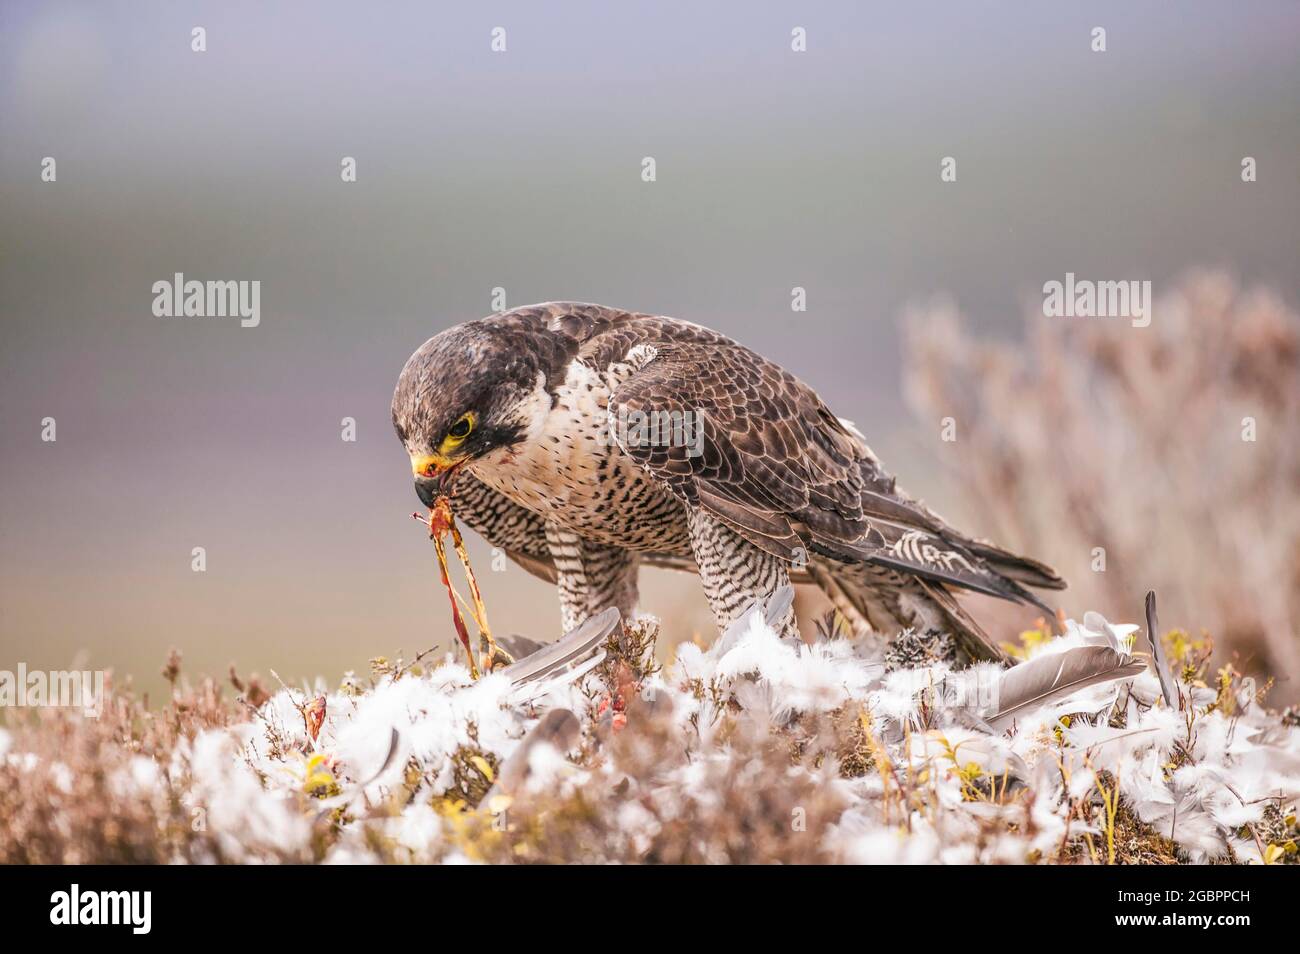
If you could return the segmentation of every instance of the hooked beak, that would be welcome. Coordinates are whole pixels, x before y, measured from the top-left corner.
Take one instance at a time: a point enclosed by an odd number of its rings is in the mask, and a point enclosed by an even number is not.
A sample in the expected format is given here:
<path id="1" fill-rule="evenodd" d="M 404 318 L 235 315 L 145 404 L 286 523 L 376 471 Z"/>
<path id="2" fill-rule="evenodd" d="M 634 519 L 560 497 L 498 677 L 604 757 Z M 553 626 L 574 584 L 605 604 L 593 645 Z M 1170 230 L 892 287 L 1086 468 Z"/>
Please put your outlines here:
<path id="1" fill-rule="evenodd" d="M 450 481 L 466 459 L 452 460 L 441 455 L 421 456 L 411 455 L 412 474 L 417 478 L 436 479 L 438 487 L 440 493 L 445 493 Z"/>

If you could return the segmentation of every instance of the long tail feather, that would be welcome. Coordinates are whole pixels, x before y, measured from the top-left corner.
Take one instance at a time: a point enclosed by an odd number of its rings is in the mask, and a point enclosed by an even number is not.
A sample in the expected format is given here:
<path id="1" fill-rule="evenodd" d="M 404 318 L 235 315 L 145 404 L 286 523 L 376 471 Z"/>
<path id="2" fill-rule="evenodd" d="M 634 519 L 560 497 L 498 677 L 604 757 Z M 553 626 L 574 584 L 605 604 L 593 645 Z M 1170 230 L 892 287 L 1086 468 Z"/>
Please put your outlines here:
<path id="1" fill-rule="evenodd" d="M 941 609 L 949 622 L 953 634 L 960 648 L 973 659 L 1000 662 L 1009 661 L 1006 652 L 1001 648 L 960 604 L 952 593 L 943 586 L 918 579 L 920 585 Z"/>
<path id="2" fill-rule="evenodd" d="M 968 549 L 988 562 L 998 573 L 1007 578 L 1029 586 L 1045 589 L 1059 590 L 1067 587 L 1066 581 L 1049 566 L 1039 561 L 1018 555 L 990 544 L 975 540 L 963 540 Z"/>

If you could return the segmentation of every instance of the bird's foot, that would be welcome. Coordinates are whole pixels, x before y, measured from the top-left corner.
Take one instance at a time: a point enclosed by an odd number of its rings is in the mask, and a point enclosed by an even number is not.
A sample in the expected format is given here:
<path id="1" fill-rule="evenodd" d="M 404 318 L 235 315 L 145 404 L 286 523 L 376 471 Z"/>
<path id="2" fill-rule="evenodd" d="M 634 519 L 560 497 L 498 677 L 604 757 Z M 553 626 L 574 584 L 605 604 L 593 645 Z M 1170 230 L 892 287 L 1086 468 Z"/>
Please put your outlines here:
<path id="1" fill-rule="evenodd" d="M 480 658 L 483 671 L 490 672 L 512 664 L 516 661 L 510 653 L 498 644 L 481 638 L 480 643 Z"/>

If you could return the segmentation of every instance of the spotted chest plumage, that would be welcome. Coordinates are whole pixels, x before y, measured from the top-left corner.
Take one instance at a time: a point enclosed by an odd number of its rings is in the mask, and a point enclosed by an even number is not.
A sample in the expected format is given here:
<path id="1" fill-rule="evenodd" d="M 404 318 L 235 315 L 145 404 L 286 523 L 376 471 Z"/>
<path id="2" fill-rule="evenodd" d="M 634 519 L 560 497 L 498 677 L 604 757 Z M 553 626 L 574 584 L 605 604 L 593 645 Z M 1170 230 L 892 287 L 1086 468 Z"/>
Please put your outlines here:
<path id="1" fill-rule="evenodd" d="M 535 420 L 536 438 L 489 455 L 469 468 L 473 475 L 514 502 L 552 522 L 604 544 L 638 551 L 689 552 L 690 544 L 682 503 L 619 448 L 607 417 L 612 392 L 641 362 L 617 361 L 601 369 L 574 358 L 561 381 L 548 387 L 541 380 L 529 401 L 531 408 L 526 416 Z"/>

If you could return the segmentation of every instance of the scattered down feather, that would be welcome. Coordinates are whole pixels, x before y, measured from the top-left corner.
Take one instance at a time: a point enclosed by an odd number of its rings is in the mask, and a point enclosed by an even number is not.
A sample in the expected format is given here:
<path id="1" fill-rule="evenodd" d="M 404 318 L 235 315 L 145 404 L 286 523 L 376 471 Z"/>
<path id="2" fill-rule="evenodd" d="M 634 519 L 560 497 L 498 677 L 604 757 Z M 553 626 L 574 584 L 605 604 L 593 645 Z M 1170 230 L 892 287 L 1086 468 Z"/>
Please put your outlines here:
<path id="1" fill-rule="evenodd" d="M 382 676 L 370 689 L 326 692 L 326 718 L 312 740 L 298 708 L 323 690 L 283 690 L 261 707 L 255 720 L 180 742 L 172 763 L 125 775 L 119 784 L 147 794 L 161 776 L 189 786 L 186 807 L 204 807 L 223 856 L 244 861 L 310 857 L 323 814 L 336 829 L 325 861 L 470 861 L 457 812 L 480 815 L 511 799 L 510 818 L 524 818 L 530 798 L 579 799 L 584 824 L 634 851 L 647 851 L 666 830 L 719 809 L 736 790 L 745 804 L 775 803 L 800 784 L 832 806 L 809 832 L 829 859 L 848 862 L 1015 863 L 1056 858 L 1068 842 L 1086 864 L 1085 834 L 1103 845 L 1098 789 L 1118 787 L 1124 809 L 1172 843 L 1183 861 L 1263 861 L 1268 844 L 1247 835 L 1278 813 L 1290 815 L 1300 797 L 1300 730 L 1267 711 L 1243 683 L 1234 706 L 1216 700 L 1216 690 L 1176 682 L 1184 710 L 1162 704 L 1158 675 L 1128 653 L 1134 629 L 1089 614 L 1009 671 L 987 664 L 956 672 L 945 664 L 886 672 L 878 642 L 836 638 L 805 645 L 781 640 L 756 606 L 708 648 L 679 643 L 675 662 L 646 678 L 639 696 L 625 700 L 626 727 L 609 726 L 614 699 L 592 665 L 617 618 L 598 618 L 566 644 L 474 682 L 455 658 L 429 671 Z M 789 757 L 797 746 L 814 745 L 832 723 L 865 746 L 856 772 L 840 777 L 847 751 L 833 750 L 820 762 Z M 304 797 L 304 767 L 309 762 L 334 780 L 328 797 Z M 924 809 L 909 810 L 899 798 L 898 779 L 909 780 Z M 653 769 L 639 776 L 620 760 L 638 751 Z M 1096 713 L 1104 718 L 1055 722 L 1063 713 Z M 775 767 L 744 740 L 780 756 Z M 471 794 L 465 772 L 481 772 Z M 8 751 L 0 757 L 16 763 L 24 753 Z"/>

